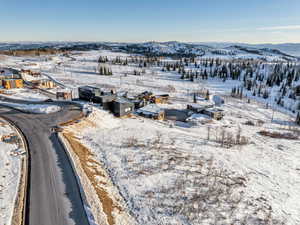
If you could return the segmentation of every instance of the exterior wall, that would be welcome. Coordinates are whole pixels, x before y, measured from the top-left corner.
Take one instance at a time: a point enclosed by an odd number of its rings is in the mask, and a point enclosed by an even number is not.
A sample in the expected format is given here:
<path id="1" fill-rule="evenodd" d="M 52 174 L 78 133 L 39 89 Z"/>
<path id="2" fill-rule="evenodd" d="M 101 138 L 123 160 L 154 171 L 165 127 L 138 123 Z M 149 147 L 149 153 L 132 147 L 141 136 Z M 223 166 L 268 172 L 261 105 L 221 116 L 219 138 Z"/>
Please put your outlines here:
<path id="1" fill-rule="evenodd" d="M 23 80 L 19 79 L 17 79 L 16 81 L 15 79 L 16 87 L 19 88 L 23 88 L 24 84 L 23 86 Z"/>
<path id="2" fill-rule="evenodd" d="M 134 105 L 133 103 L 125 102 L 127 103 L 114 102 L 113 104 L 113 108 L 112 110 L 115 116 L 121 117 L 132 113 L 134 109 Z"/>
<path id="3" fill-rule="evenodd" d="M 54 82 L 49 80 L 50 81 L 41 81 L 39 85 L 41 88 L 54 88 L 55 86 Z"/>
<path id="4" fill-rule="evenodd" d="M 84 100 L 96 102 L 94 103 L 100 103 L 100 98 L 99 100 L 100 95 L 100 91 L 99 88 L 89 87 L 90 86 L 85 86 L 83 87 L 79 87 L 78 90 L 79 98 Z"/>
<path id="5" fill-rule="evenodd" d="M 23 88 L 24 84 L 23 86 L 23 80 L 19 79 L 6 79 L 2 81 L 2 84 L 5 89 L 19 88 Z"/>
<path id="6" fill-rule="evenodd" d="M 85 100 L 90 101 L 94 96 L 94 95 L 91 91 L 79 88 L 79 98 Z"/>
<path id="7" fill-rule="evenodd" d="M 157 104 L 166 104 L 167 103 L 169 99 L 169 95 L 157 95 L 159 96 L 155 96 L 154 98 L 155 100 L 153 101 Z"/>
<path id="8" fill-rule="evenodd" d="M 57 100 L 58 99 L 65 100 L 72 100 L 72 93 L 70 92 L 57 92 L 56 95 Z"/>
<path id="9" fill-rule="evenodd" d="M 115 100 L 117 96 L 115 95 L 102 95 L 104 96 L 100 96 L 100 100 L 101 102 L 100 101 L 101 104 L 114 101 Z"/>

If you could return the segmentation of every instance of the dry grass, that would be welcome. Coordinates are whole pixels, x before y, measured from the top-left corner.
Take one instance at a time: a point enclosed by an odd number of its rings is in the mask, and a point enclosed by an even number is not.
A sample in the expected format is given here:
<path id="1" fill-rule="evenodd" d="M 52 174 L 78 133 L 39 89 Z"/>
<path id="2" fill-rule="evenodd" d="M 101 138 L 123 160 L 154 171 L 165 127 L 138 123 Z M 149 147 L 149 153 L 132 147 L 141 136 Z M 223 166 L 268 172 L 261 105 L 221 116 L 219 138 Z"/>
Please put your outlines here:
<path id="1" fill-rule="evenodd" d="M 122 145 L 123 147 L 130 148 L 134 148 L 145 147 L 145 145 L 144 144 L 139 142 L 138 139 L 132 136 L 133 137 L 126 138 L 128 139 L 124 141 Z"/>
<path id="2" fill-rule="evenodd" d="M 81 119 L 84 117 L 83 113 L 79 113 L 81 114 L 77 117 L 73 119 L 63 123 L 59 124 L 61 126 L 67 126 L 72 125 L 76 123 Z"/>
<path id="3" fill-rule="evenodd" d="M 216 130 L 215 133 L 215 141 L 220 144 L 221 147 L 230 148 L 237 145 L 246 145 L 249 143 L 249 139 L 246 136 L 242 135 L 242 130 L 239 126 L 235 134 L 227 130 L 226 129 L 225 127 L 221 127 L 221 128 Z"/>
<path id="4" fill-rule="evenodd" d="M 99 185 L 99 180 L 98 182 L 97 177 L 101 177 L 108 178 L 98 167 L 102 168 L 101 164 L 93 159 L 94 155 L 90 151 L 90 150 L 83 145 L 79 141 L 72 132 L 64 132 L 63 134 L 64 136 L 71 146 L 73 151 L 77 155 L 83 170 L 91 182 L 95 190 L 100 201 L 101 201 L 104 213 L 106 214 L 109 225 L 115 225 L 115 220 L 113 216 L 113 212 L 117 210 L 120 212 L 122 210 L 118 203 L 114 202 L 105 189 Z M 101 182 L 102 186 L 106 184 L 105 182 Z"/>
<path id="5" fill-rule="evenodd" d="M 245 122 L 244 125 L 251 126 L 255 126 L 255 123 L 253 121 L 249 120 Z"/>
<path id="6" fill-rule="evenodd" d="M 216 225 L 231 224 L 240 225 L 244 224 L 271 225 L 284 224 L 283 222 L 274 218 L 272 209 L 266 200 L 247 198 L 244 194 L 248 179 L 243 175 L 236 174 L 219 166 L 213 158 L 205 158 L 202 156 L 193 156 L 180 151 L 171 139 L 166 141 L 159 133 L 138 153 L 142 155 L 143 161 L 138 161 L 130 157 L 126 158 L 126 167 L 132 179 L 139 179 L 139 177 L 152 176 L 160 174 L 174 174 L 174 178 L 172 184 L 158 185 L 152 190 L 146 190 L 135 197 L 138 205 L 140 202 L 152 211 L 150 220 L 153 224 L 166 225 L 173 224 L 167 219 L 162 219 L 162 215 L 167 215 L 171 217 L 180 217 L 189 224 L 199 224 Z M 140 218 L 140 224 L 143 224 L 143 218 Z M 136 144 L 142 141 L 135 140 Z"/>
<path id="7" fill-rule="evenodd" d="M 21 164 L 22 172 L 21 170 L 20 184 L 18 188 L 18 192 L 15 203 L 12 218 L 12 225 L 19 225 L 23 224 L 23 217 L 25 213 L 25 209 L 26 193 L 26 188 L 27 190 L 26 183 L 27 175 L 24 173 L 28 171 L 27 170 L 26 160 L 23 157 Z"/>
<path id="8" fill-rule="evenodd" d="M 176 92 L 176 88 L 174 86 L 170 85 L 169 85 L 165 87 L 165 90 L 168 92 Z"/>
<path id="9" fill-rule="evenodd" d="M 298 135 L 294 133 L 286 133 L 272 132 L 264 130 L 260 131 L 257 133 L 263 136 L 265 136 L 277 139 L 282 139 L 293 140 L 297 140 L 299 139 L 299 135 Z"/>
<path id="10" fill-rule="evenodd" d="M 12 56 L 31 56 L 48 55 L 52 55 L 60 53 L 64 53 L 67 51 L 60 50 L 58 49 L 46 48 L 44 49 L 37 49 L 19 50 L 4 50 L 0 51 L 0 54 Z"/>

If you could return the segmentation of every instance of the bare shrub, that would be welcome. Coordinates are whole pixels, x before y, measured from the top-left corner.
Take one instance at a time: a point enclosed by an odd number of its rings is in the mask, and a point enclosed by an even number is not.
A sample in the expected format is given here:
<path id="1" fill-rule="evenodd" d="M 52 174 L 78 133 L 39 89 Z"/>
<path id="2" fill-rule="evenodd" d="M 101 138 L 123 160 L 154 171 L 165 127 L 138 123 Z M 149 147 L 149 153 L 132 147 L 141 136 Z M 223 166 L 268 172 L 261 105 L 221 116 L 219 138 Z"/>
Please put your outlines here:
<path id="1" fill-rule="evenodd" d="M 265 122 L 261 120 L 257 120 L 256 124 L 257 122 L 257 126 L 262 126 Z"/>
<path id="2" fill-rule="evenodd" d="M 242 135 L 242 130 L 240 126 L 239 126 L 235 135 L 232 134 L 234 133 L 229 132 L 223 127 L 222 127 L 220 132 L 216 131 L 216 137 L 215 141 L 221 145 L 221 147 L 230 148 L 236 145 L 245 145 L 249 143 L 249 142 L 248 138 Z"/>
<path id="3" fill-rule="evenodd" d="M 266 202 L 262 204 L 256 199 L 249 199 L 245 197 L 244 190 L 247 180 L 245 177 L 236 175 L 235 174 L 217 166 L 212 158 L 208 159 L 191 159 L 190 157 L 189 162 L 181 161 L 180 165 L 193 164 L 195 168 L 196 160 L 198 165 L 194 171 L 186 170 L 180 172 L 181 175 L 176 178 L 172 186 L 162 187 L 148 194 L 153 199 L 148 204 L 157 216 L 163 212 L 169 215 L 178 216 L 188 224 L 197 225 L 207 224 L 211 225 L 220 224 L 253 224 L 266 225 L 285 224 L 275 219 L 274 220 L 272 208 Z M 169 224 L 163 222 L 159 224 Z"/>
<path id="4" fill-rule="evenodd" d="M 241 128 L 239 125 L 238 128 L 236 136 L 236 144 L 240 144 L 241 134 Z"/>
<path id="5" fill-rule="evenodd" d="M 211 127 L 209 126 L 207 126 L 207 140 L 210 140 L 210 133 Z"/>
<path id="6" fill-rule="evenodd" d="M 243 136 L 242 135 L 240 141 L 239 145 L 245 145 L 249 144 L 249 139 L 247 137 Z"/>
<path id="7" fill-rule="evenodd" d="M 255 123 L 252 121 L 249 120 L 245 122 L 244 125 L 251 126 L 255 126 Z"/>
<path id="8" fill-rule="evenodd" d="M 138 147 L 145 147 L 145 144 L 141 143 L 139 143 L 138 139 L 136 137 L 133 136 L 129 137 L 124 143 L 123 141 L 122 147 L 130 148 L 133 147 L 137 148 Z"/>
<path id="9" fill-rule="evenodd" d="M 161 137 L 162 135 L 161 133 L 157 131 L 155 137 L 151 139 L 148 145 L 151 149 L 160 149 L 162 146 L 163 145 Z M 174 144 L 174 140 L 172 140 L 173 145 Z"/>
<path id="10" fill-rule="evenodd" d="M 220 137 L 221 148 L 222 147 L 224 146 L 225 138 L 225 133 L 226 135 L 225 131 L 226 133 L 225 128 L 222 127 Z"/>
<path id="11" fill-rule="evenodd" d="M 175 87 L 171 85 L 167 85 L 165 89 L 166 89 L 167 92 L 176 92 L 176 88 Z"/>
<path id="12" fill-rule="evenodd" d="M 136 85 L 144 85 L 143 81 L 141 79 L 137 79 L 136 81 Z"/>
<path id="13" fill-rule="evenodd" d="M 174 145 L 174 139 L 168 140 L 162 137 L 161 133 L 157 132 L 155 137 L 150 140 L 148 144 L 140 153 L 144 161 L 126 160 L 125 166 L 132 179 L 138 179 L 142 176 L 166 176 L 171 179 L 167 182 L 159 182 L 152 188 L 139 193 L 129 204 L 133 207 L 139 208 L 141 204 L 147 208 L 150 215 L 146 217 L 137 215 L 137 220 L 139 224 L 149 224 L 170 225 L 179 224 L 202 225 L 227 225 L 232 224 L 239 225 L 246 224 L 269 225 L 274 225 L 285 224 L 274 218 L 272 209 L 268 204 L 267 200 L 263 201 L 260 199 L 249 198 L 244 194 L 248 179 L 245 175 L 232 172 L 219 165 L 213 158 L 206 158 L 203 156 L 190 155 L 178 149 Z M 225 137 L 228 136 L 224 128 Z M 243 142 L 241 134 L 240 142 Z"/>
<path id="14" fill-rule="evenodd" d="M 297 134 L 293 133 L 286 133 L 272 132 L 264 130 L 261 131 L 259 131 L 258 134 L 260 134 L 260 135 L 269 137 L 279 139 L 298 140 L 299 138 L 299 136 Z"/>

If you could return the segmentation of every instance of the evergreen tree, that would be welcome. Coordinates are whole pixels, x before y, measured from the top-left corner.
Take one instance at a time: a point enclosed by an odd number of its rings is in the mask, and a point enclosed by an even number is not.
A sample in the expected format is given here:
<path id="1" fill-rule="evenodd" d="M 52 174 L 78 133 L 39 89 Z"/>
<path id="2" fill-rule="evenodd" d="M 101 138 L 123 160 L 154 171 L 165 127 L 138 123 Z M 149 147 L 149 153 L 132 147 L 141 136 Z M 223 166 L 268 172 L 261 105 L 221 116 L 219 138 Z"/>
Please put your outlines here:
<path id="1" fill-rule="evenodd" d="M 299 126 L 300 124 L 300 112 L 297 113 L 296 122 Z"/>
<path id="2" fill-rule="evenodd" d="M 269 97 L 268 91 L 266 89 L 263 94 L 263 98 L 266 99 Z"/>
<path id="3" fill-rule="evenodd" d="M 190 76 L 190 81 L 193 82 L 194 80 L 194 75 L 192 73 Z"/>

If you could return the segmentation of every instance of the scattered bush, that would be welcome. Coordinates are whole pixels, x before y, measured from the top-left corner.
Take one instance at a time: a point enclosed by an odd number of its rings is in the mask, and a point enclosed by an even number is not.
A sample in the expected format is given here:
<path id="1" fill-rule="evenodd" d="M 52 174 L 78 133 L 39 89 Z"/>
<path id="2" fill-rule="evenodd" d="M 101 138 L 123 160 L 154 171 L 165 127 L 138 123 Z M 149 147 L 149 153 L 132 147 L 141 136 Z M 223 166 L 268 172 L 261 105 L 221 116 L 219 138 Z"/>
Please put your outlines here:
<path id="1" fill-rule="evenodd" d="M 176 90 L 174 86 L 170 85 L 166 86 L 166 91 L 169 92 L 176 92 Z"/>
<path id="2" fill-rule="evenodd" d="M 260 134 L 260 135 L 269 137 L 279 139 L 297 140 L 299 139 L 299 136 L 294 133 L 286 133 L 272 132 L 264 130 L 260 131 L 257 133 Z"/>
<path id="3" fill-rule="evenodd" d="M 249 120 L 245 122 L 244 125 L 251 126 L 255 126 L 255 123 L 252 121 Z"/>
<path id="4" fill-rule="evenodd" d="M 220 143 L 221 147 L 230 148 L 236 145 L 245 145 L 249 143 L 249 141 L 247 137 L 241 135 L 242 131 L 240 127 L 239 126 L 235 135 L 233 133 L 229 132 L 223 127 L 222 127 L 220 131 L 216 130 L 215 137 L 216 142 L 219 143 Z"/>
<path id="5" fill-rule="evenodd" d="M 265 122 L 261 120 L 257 120 L 257 126 L 262 126 Z"/>
<path id="6" fill-rule="evenodd" d="M 133 137 L 129 137 L 123 144 L 122 147 L 130 148 L 133 147 L 137 148 L 138 147 L 144 147 L 146 146 L 142 143 L 139 143 L 138 139 L 137 138 L 132 136 Z"/>
<path id="7" fill-rule="evenodd" d="M 247 199 L 244 194 L 244 190 L 247 180 L 245 177 L 236 175 L 216 165 L 214 159 L 199 159 L 189 158 L 188 160 L 177 162 L 177 165 L 185 167 L 193 164 L 195 169 L 191 171 L 187 169 L 180 171 L 181 175 L 176 178 L 173 186 L 161 187 L 154 191 L 149 191 L 144 194 L 150 197 L 149 206 L 153 211 L 157 211 L 157 215 L 162 212 L 175 216 L 180 216 L 180 218 L 188 224 L 197 225 L 207 224 L 211 225 L 220 224 L 246 224 L 269 225 L 282 224 L 284 223 L 274 218 L 272 209 L 268 204 L 257 199 Z M 171 224 L 156 218 L 162 225 Z M 195 166 L 196 160 L 198 166 Z"/>

